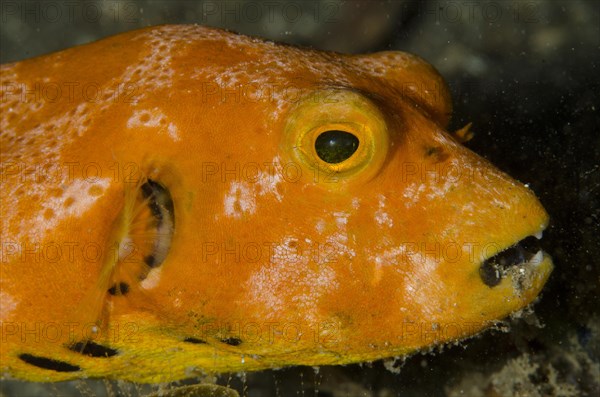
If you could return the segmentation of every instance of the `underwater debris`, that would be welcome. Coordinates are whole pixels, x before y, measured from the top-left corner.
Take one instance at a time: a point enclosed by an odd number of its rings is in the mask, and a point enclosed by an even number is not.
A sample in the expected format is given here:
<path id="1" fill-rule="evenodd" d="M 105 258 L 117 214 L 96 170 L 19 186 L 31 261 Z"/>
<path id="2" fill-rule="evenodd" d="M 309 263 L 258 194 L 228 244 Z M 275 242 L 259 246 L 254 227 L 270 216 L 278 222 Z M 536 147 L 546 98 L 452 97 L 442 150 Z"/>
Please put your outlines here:
<path id="1" fill-rule="evenodd" d="M 595 317 L 577 331 L 570 330 L 564 337 L 562 343 L 553 343 L 538 351 L 532 353 L 526 352 L 506 362 L 498 371 L 486 374 L 478 371 L 465 373 L 459 381 L 453 385 L 446 388 L 446 396 L 451 397 L 468 395 L 473 396 L 500 397 L 541 397 L 552 396 L 556 397 L 587 396 L 595 396 L 600 394 L 600 358 L 598 354 L 600 343 L 600 318 Z"/>
<path id="2" fill-rule="evenodd" d="M 146 397 L 239 397 L 239 394 L 234 390 L 227 387 L 211 384 L 197 384 L 195 385 L 187 385 L 168 390 L 153 392 Z"/>

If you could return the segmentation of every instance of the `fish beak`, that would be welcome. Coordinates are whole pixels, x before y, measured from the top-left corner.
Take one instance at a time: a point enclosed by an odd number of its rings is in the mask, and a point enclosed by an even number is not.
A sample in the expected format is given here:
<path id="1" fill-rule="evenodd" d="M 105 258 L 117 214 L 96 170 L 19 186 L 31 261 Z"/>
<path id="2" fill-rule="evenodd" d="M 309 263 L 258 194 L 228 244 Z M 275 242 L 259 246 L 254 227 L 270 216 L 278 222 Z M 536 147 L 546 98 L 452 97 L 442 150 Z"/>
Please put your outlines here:
<path id="1" fill-rule="evenodd" d="M 538 232 L 524 238 L 494 255 L 486 259 L 481 263 L 479 271 L 482 280 L 488 287 L 492 288 L 505 283 L 511 283 L 514 290 L 518 295 L 529 295 L 533 292 L 537 292 L 542 287 L 552 270 L 553 266 L 551 257 L 541 249 L 540 243 L 543 233 L 543 229 Z"/>

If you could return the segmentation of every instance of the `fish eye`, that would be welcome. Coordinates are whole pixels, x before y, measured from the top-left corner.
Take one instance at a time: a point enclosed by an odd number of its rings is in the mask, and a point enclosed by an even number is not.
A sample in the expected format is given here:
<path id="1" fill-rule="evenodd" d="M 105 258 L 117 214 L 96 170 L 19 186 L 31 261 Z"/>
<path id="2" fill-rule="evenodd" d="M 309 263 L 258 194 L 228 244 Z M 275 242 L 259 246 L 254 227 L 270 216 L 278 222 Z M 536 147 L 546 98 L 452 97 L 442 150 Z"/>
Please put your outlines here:
<path id="1" fill-rule="evenodd" d="M 342 186 L 367 181 L 377 174 L 383 165 L 388 152 L 389 140 L 386 119 L 377 105 L 368 96 L 354 90 L 339 88 L 330 88 L 315 91 L 300 100 L 288 113 L 280 149 L 281 153 L 290 162 L 299 167 L 300 174 L 318 185 L 338 189 Z"/>
<path id="2" fill-rule="evenodd" d="M 334 164 L 340 163 L 350 158 L 356 151 L 359 145 L 359 139 L 351 133 L 345 131 L 335 130 L 330 130 L 321 133 L 315 140 L 315 149 L 319 158 L 327 163 Z"/>

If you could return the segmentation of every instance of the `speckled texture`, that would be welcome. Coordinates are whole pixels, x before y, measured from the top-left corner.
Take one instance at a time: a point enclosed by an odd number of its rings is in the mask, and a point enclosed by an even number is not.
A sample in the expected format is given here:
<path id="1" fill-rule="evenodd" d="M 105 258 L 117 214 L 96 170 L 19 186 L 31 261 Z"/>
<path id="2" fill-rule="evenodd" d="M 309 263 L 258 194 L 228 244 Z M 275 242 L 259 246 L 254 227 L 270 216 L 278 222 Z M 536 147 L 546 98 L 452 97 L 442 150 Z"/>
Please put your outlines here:
<path id="1" fill-rule="evenodd" d="M 447 347 L 440 353 L 414 356 L 401 363 L 400 375 L 385 370 L 383 363 L 362 366 L 324 367 L 317 371 L 300 368 L 245 375 L 244 380 L 223 378 L 220 383 L 230 382 L 241 390 L 245 387 L 249 396 L 311 394 L 318 388 L 321 396 L 420 396 L 455 395 L 464 389 L 466 395 L 493 395 L 488 380 L 499 381 L 505 373 L 515 378 L 514 362 L 534 364 L 550 356 L 562 357 L 556 350 L 576 335 L 585 355 L 593 362 L 598 362 L 598 324 L 589 319 L 598 313 L 600 265 L 600 249 L 597 236 L 600 213 L 600 135 L 598 70 L 600 66 L 599 44 L 600 30 L 599 2 L 593 1 L 528 1 L 524 9 L 512 2 L 480 2 L 471 15 L 469 8 L 459 8 L 460 18 L 455 15 L 457 2 L 430 2 L 417 6 L 410 3 L 385 2 L 375 24 L 361 26 L 386 26 L 382 34 L 371 37 L 372 30 L 360 28 L 341 17 L 334 21 L 323 21 L 307 33 L 296 33 L 299 25 L 266 22 L 259 24 L 246 21 L 239 30 L 278 39 L 347 51 L 391 49 L 409 50 L 426 58 L 438 68 L 452 87 L 455 106 L 454 126 L 459 127 L 472 120 L 476 137 L 467 145 L 516 178 L 531 185 L 552 217 L 550 229 L 545 232 L 545 249 L 554 256 L 556 268 L 533 314 L 506 322 L 512 332 L 493 331 L 455 347 Z M 186 1 L 167 6 L 165 2 L 141 2 L 145 14 L 138 14 L 134 4 L 132 9 L 139 22 L 121 20 L 96 24 L 82 21 L 72 24 L 62 21 L 44 24 L 34 21 L 23 27 L 20 18 L 11 17 L 2 26 L 2 61 L 17 60 L 140 26 L 169 22 L 204 22 Z M 76 394 L 79 388 L 94 388 L 92 395 L 104 395 L 106 386 L 101 382 L 40 387 L 4 381 L 1 386 L 3 395 Z M 557 365 L 558 381 L 574 386 L 582 395 L 595 395 L 599 387 L 592 377 L 578 377 L 574 365 Z M 483 16 L 483 6 L 500 8 L 503 16 L 497 19 Z M 368 14 L 361 10 L 352 12 L 356 2 L 351 1 L 345 11 L 359 19 Z M 352 34 L 370 43 L 349 49 Z M 538 386 L 546 383 L 542 376 L 533 379 Z M 330 32 L 346 32 L 342 35 L 326 34 Z M 134 387 L 126 393 L 137 394 Z"/>

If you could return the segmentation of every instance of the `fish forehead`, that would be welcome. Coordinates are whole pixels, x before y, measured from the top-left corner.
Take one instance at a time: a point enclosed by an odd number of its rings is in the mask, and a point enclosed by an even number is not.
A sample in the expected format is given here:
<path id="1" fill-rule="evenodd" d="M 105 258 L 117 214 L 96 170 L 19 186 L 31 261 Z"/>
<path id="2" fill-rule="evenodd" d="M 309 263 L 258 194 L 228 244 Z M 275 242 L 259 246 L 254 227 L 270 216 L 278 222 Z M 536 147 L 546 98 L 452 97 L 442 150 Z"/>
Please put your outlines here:
<path id="1" fill-rule="evenodd" d="M 26 87 L 9 85 L 4 91 L 10 108 L 18 106 L 16 93 L 28 98 L 50 97 L 53 106 L 47 107 L 53 112 L 62 110 L 56 103 L 64 103 L 64 110 L 72 110 L 74 102 L 101 108 L 110 103 L 114 104 L 144 105 L 151 110 L 150 104 L 166 106 L 165 102 L 182 102 L 193 121 L 199 123 L 210 118 L 199 115 L 194 106 L 206 111 L 221 106 L 265 112 L 264 117 L 256 117 L 266 123 L 276 121 L 282 117 L 284 110 L 317 87 L 331 85 L 375 92 L 392 93 L 397 82 L 387 78 L 382 86 L 381 77 L 386 77 L 385 66 L 409 70 L 414 67 L 424 68 L 420 72 L 425 75 L 426 65 L 412 55 L 397 52 L 387 57 L 351 57 L 346 55 L 307 50 L 268 42 L 199 26 L 167 26 L 145 29 L 102 40 L 89 46 L 77 47 L 48 56 L 1 67 L 4 81 L 20 82 L 19 76 L 25 76 Z M 33 123 L 49 115 L 45 111 L 44 100 L 27 120 Z M 109 58 L 101 66 L 94 61 L 95 56 L 104 53 L 118 53 L 118 57 Z M 38 76 L 37 81 L 26 81 L 40 69 L 45 70 L 43 79 Z M 444 97 L 445 86 L 438 86 L 437 82 L 429 87 L 441 91 L 436 95 Z M 408 84 L 423 85 L 417 75 L 408 80 Z M 27 129 L 28 123 L 19 123 L 20 128 Z M 393 101 L 395 95 L 387 95 L 387 100 Z M 21 87 L 30 93 L 20 93 Z M 236 122 L 234 117 L 227 122 Z M 158 114 L 152 121 L 157 122 Z"/>

